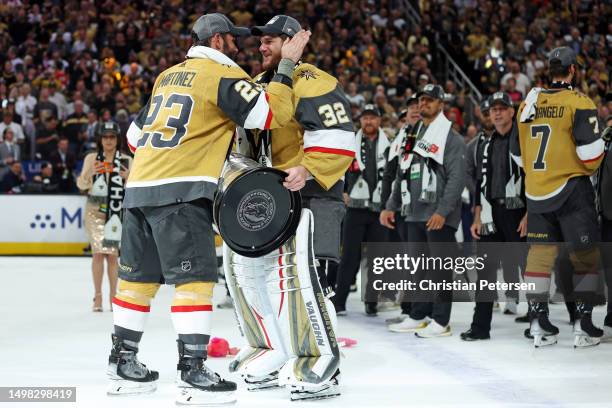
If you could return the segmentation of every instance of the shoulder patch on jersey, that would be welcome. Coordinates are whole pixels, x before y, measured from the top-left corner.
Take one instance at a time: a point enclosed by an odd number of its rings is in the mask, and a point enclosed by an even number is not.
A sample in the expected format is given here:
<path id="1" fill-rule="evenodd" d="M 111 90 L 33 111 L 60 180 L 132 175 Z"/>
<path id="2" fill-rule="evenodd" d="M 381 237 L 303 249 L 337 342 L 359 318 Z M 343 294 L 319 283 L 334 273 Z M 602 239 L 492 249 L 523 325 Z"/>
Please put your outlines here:
<path id="1" fill-rule="evenodd" d="M 310 64 L 303 63 L 296 67 L 293 74 L 294 88 L 295 95 L 298 97 L 314 97 L 325 94 L 332 91 L 336 88 L 337 82 L 336 78 Z"/>
<path id="2" fill-rule="evenodd" d="M 317 77 L 317 75 L 313 70 L 309 69 L 304 69 L 299 72 L 298 75 L 299 78 L 303 78 L 307 80 L 310 79 L 316 79 Z"/>

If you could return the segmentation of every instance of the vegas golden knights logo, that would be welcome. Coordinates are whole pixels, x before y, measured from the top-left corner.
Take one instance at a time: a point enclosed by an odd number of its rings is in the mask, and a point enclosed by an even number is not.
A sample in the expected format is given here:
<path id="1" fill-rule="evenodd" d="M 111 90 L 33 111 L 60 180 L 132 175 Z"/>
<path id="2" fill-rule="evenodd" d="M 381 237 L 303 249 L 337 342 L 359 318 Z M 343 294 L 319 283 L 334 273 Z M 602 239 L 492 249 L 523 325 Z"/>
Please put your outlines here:
<path id="1" fill-rule="evenodd" d="M 303 70 L 297 75 L 301 78 L 303 78 L 307 80 L 310 79 L 316 79 L 317 77 L 313 70 L 306 69 L 304 70 Z"/>

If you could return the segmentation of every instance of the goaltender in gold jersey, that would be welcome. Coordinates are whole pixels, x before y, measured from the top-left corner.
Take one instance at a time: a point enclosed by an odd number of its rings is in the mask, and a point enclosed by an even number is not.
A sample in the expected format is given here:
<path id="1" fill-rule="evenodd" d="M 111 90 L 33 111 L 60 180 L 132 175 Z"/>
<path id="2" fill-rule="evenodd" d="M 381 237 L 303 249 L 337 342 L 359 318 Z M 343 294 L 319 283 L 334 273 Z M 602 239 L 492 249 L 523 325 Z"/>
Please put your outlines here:
<path id="1" fill-rule="evenodd" d="M 335 311 L 328 298 L 332 293 L 326 279 L 327 271 L 339 261 L 341 225 L 345 210 L 342 199 L 343 177 L 355 154 L 353 125 L 350 115 L 350 106 L 336 78 L 310 64 L 299 63 L 293 72 L 295 115 L 288 124 L 277 129 L 261 130 L 238 129 L 237 149 L 262 163 L 288 172 L 283 186 L 292 191 L 300 191 L 304 210 L 296 234 L 277 251 L 256 260 L 241 258 L 224 250 L 226 280 L 236 306 L 236 311 L 248 344 L 229 366 L 242 375 L 251 391 L 285 385 L 291 390 L 291 400 L 328 398 L 339 395 L 340 355 L 334 332 Z M 264 26 L 254 27 L 251 34 L 259 36 L 264 72 L 255 78 L 258 84 L 269 90 L 278 71 L 282 44 L 302 29 L 293 17 L 278 14 Z M 245 279 L 260 290 L 243 290 L 241 283 Z M 247 264 L 253 265 L 249 270 L 245 269 Z"/>

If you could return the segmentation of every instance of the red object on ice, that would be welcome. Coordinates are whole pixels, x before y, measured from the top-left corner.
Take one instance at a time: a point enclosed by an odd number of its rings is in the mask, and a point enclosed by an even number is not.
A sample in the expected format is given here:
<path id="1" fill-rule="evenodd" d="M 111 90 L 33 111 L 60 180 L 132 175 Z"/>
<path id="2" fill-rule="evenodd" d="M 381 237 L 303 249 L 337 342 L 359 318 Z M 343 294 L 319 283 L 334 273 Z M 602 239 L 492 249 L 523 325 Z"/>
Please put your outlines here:
<path id="1" fill-rule="evenodd" d="M 231 355 L 233 356 L 238 354 L 240 350 L 240 348 L 236 347 L 230 347 L 229 351 L 229 355 Z"/>
<path id="2" fill-rule="evenodd" d="M 357 344 L 357 341 L 353 339 L 341 337 L 337 338 L 337 340 L 341 347 L 351 347 Z"/>
<path id="3" fill-rule="evenodd" d="M 210 357 L 226 357 L 229 353 L 230 349 L 229 344 L 224 338 L 213 337 L 210 341 L 207 348 L 207 355 Z"/>

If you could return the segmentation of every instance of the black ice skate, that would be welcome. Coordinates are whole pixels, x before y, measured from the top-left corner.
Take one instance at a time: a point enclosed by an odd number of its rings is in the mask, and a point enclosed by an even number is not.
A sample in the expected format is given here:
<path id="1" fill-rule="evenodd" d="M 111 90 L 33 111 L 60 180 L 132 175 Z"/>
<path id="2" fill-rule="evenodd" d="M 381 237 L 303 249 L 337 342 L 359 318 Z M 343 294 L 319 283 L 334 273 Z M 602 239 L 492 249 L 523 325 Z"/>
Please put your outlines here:
<path id="1" fill-rule="evenodd" d="M 204 363 L 204 358 L 191 355 L 182 341 L 178 340 L 179 360 L 177 367 L 177 377 L 176 381 L 178 386 L 181 390 L 177 398 L 176 403 L 180 405 L 214 405 L 219 404 L 232 403 L 236 401 L 235 392 L 237 388 L 236 383 L 222 379 L 219 375 L 209 369 Z"/>
<path id="2" fill-rule="evenodd" d="M 576 314 L 575 312 L 576 319 L 574 325 L 574 347 L 577 348 L 589 347 L 597 345 L 601 342 L 604 332 L 600 329 L 593 325 L 592 318 L 592 306 L 584 303 L 585 302 L 576 302 Z"/>
<path id="3" fill-rule="evenodd" d="M 560 330 L 550 322 L 549 318 L 548 303 L 531 301 L 529 303 L 529 313 L 531 321 L 530 328 L 530 333 L 533 337 L 535 348 L 557 344 L 557 336 Z"/>
<path id="4" fill-rule="evenodd" d="M 315 400 L 335 397 L 340 395 L 339 381 L 340 379 L 340 370 L 336 370 L 336 373 L 327 381 L 321 384 L 316 385 L 312 384 L 303 386 L 304 385 L 296 386 L 290 386 L 290 391 L 291 395 L 290 397 L 291 401 L 306 400 Z"/>
<path id="5" fill-rule="evenodd" d="M 112 347 L 107 372 L 110 382 L 107 390 L 107 394 L 112 395 L 123 395 L 149 393 L 155 391 L 156 387 L 156 382 L 159 376 L 158 372 L 149 369 L 136 358 L 137 349 L 125 343 L 124 340 L 112 334 Z"/>

